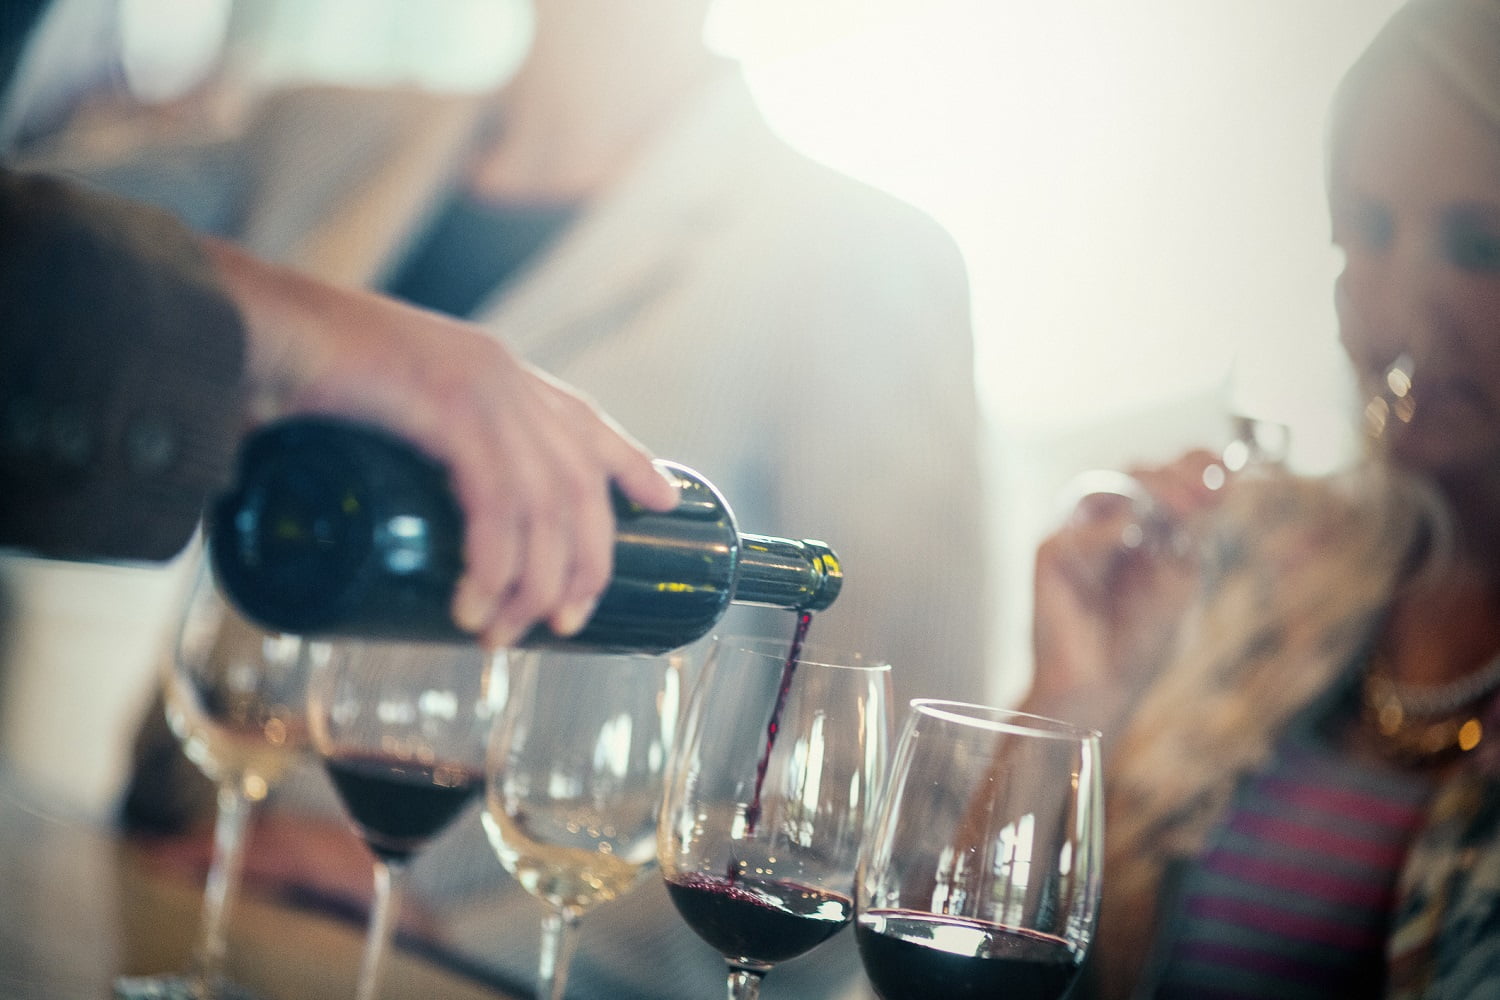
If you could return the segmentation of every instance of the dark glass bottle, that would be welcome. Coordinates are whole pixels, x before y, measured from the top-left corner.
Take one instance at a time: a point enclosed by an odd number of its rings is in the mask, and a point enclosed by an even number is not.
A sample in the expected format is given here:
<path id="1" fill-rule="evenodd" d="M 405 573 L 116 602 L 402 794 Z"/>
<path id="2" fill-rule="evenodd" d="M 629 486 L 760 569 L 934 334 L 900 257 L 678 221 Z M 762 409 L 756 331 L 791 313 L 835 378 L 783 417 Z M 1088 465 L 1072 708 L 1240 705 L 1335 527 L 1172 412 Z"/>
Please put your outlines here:
<path id="1" fill-rule="evenodd" d="M 212 561 L 221 588 L 246 615 L 269 629 L 303 634 L 442 641 L 469 640 L 450 618 L 450 605 L 462 565 L 463 522 L 442 467 L 399 439 L 365 425 L 327 418 L 295 418 L 271 424 L 251 436 L 241 451 L 237 486 L 215 505 L 207 526 Z M 644 510 L 617 495 L 614 575 L 583 631 L 565 640 L 539 626 L 521 643 L 622 652 L 658 652 L 683 646 L 709 632 L 731 602 L 805 610 L 825 609 L 837 596 L 842 579 L 837 557 L 825 543 L 741 534 L 723 497 L 696 473 L 677 465 L 662 463 L 678 480 L 679 504 L 666 514 Z"/>

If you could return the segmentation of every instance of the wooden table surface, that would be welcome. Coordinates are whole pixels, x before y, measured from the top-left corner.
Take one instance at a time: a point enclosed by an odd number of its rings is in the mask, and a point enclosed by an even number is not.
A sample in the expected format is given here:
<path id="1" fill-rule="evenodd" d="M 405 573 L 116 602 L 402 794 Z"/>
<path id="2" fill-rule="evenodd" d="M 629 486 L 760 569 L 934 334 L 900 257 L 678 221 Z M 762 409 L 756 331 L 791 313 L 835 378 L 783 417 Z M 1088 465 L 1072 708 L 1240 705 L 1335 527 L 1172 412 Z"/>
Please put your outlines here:
<path id="1" fill-rule="evenodd" d="M 198 922 L 201 885 L 150 866 L 139 852 L 98 826 L 50 807 L 44 792 L 24 787 L 11 775 L 0 770 L 0 996 L 10 1000 L 109 1000 L 115 976 L 185 969 Z M 354 981 L 362 944 L 362 928 L 245 893 L 241 895 L 231 916 L 228 965 L 231 976 L 269 1000 L 336 1000 L 354 997 Z M 504 995 L 430 961 L 392 947 L 382 989 L 383 997 L 431 1000 L 507 1000 Z"/>

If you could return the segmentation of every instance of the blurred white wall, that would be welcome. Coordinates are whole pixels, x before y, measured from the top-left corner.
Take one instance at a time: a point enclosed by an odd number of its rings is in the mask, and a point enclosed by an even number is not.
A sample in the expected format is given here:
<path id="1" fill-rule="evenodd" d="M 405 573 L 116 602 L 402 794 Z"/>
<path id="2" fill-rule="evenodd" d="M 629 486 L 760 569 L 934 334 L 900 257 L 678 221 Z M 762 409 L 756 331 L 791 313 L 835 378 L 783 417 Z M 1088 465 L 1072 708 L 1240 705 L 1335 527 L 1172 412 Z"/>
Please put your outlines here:
<path id="1" fill-rule="evenodd" d="M 872 7 L 860 30 L 810 47 L 777 51 L 764 24 L 750 39 L 764 54 L 754 76 L 763 105 L 786 136 L 809 153 L 924 207 L 948 227 L 964 250 L 973 283 L 980 392 L 991 422 L 995 523 L 991 545 L 999 579 L 994 698 L 1004 701 L 1021 691 L 1029 676 L 1030 569 L 1033 547 L 1057 517 L 1058 491 L 1078 470 L 1168 459 L 1190 444 L 1223 445 L 1231 411 L 1289 425 L 1292 465 L 1314 473 L 1347 461 L 1354 449 L 1347 379 L 1336 339 L 1330 286 L 1338 263 L 1329 243 L 1323 192 L 1323 122 L 1335 83 L 1398 0 L 1137 0 L 1066 0 L 1037 4 L 952 0 L 905 4 L 887 0 Z M 762 16 L 790 8 L 789 23 L 807 25 L 794 0 L 776 0 Z"/>
<path id="2" fill-rule="evenodd" d="M 0 630 L 0 759 L 30 784 L 48 789 L 58 800 L 100 820 L 110 816 L 129 770 L 128 748 L 152 694 L 185 578 L 180 562 L 163 567 L 93 565 L 36 559 L 0 553 L 0 594 L 4 599 Z"/>

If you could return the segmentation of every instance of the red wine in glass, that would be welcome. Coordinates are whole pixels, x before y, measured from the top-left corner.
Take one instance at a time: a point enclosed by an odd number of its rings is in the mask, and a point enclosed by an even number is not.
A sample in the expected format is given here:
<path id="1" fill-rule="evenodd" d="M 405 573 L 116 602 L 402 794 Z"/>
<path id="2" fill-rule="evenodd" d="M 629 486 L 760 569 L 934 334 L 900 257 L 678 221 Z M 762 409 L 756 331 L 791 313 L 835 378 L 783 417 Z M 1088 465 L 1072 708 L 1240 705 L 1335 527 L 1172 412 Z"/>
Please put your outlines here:
<path id="1" fill-rule="evenodd" d="M 658 857 L 669 896 L 687 925 L 725 958 L 731 998 L 754 1000 L 762 977 L 779 962 L 814 950 L 851 922 L 857 848 L 885 769 L 890 666 L 847 651 L 802 646 L 812 615 L 800 613 L 794 643 L 720 637 L 704 665 L 683 721 L 683 735 L 673 752 L 658 831 Z"/>
<path id="2" fill-rule="evenodd" d="M 384 958 L 392 935 L 412 856 L 452 822 L 482 790 L 486 739 L 495 707 L 488 683 L 489 655 L 476 644 L 462 645 L 378 642 L 314 643 L 320 654 L 308 687 L 309 725 L 314 745 L 352 824 L 374 853 L 373 878 L 374 894 L 357 986 L 356 1000 L 376 1000 Z"/>
<path id="3" fill-rule="evenodd" d="M 735 880 L 703 873 L 689 873 L 666 881 L 669 896 L 686 923 L 708 943 L 725 955 L 752 955 L 769 964 L 800 956 L 828 939 L 848 923 L 854 910 L 851 897 L 789 881 L 739 876 Z"/>
<path id="4" fill-rule="evenodd" d="M 898 910 L 875 910 L 861 914 L 855 930 L 856 942 L 869 979 L 882 1000 L 989 1000 L 998 996 L 1011 1000 L 1060 1000 L 1076 978 L 1081 958 L 1065 940 L 1036 931 L 1006 927 L 984 921 L 923 912 Z"/>
<path id="5" fill-rule="evenodd" d="M 1003 997 L 1007 1000 L 1060 1000 L 1075 982 L 1098 917 L 1103 818 L 1099 733 L 1056 720 L 984 705 L 916 698 L 910 704 L 892 771 L 862 845 L 856 893 L 855 940 L 868 977 L 882 1000 L 974 1000 Z"/>
<path id="6" fill-rule="evenodd" d="M 483 775 L 475 769 L 459 766 L 426 764 L 372 755 L 346 754 L 324 760 L 326 769 L 345 806 L 371 849 L 386 860 L 405 860 L 448 825 L 478 793 L 483 786 Z"/>

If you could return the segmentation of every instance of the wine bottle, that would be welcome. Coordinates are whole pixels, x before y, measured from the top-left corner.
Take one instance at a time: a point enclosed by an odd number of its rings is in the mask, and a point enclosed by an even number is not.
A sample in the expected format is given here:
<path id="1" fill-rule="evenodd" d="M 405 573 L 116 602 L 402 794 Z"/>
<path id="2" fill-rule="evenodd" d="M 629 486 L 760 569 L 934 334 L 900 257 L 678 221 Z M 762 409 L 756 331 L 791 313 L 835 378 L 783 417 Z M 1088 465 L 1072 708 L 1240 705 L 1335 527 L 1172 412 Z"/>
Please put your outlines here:
<path id="1" fill-rule="evenodd" d="M 239 457 L 237 484 L 211 510 L 207 529 L 212 563 L 221 588 L 248 618 L 269 629 L 307 635 L 442 641 L 470 641 L 449 616 L 454 589 L 462 569 L 463 517 L 450 490 L 445 468 L 403 441 L 367 425 L 320 417 L 299 417 L 268 424 L 247 439 Z M 575 636 L 563 638 L 538 625 L 520 643 L 614 652 L 660 652 L 686 645 L 709 631 L 731 603 L 820 611 L 836 598 L 843 578 L 837 557 L 825 543 L 740 533 L 728 504 L 712 485 L 682 465 L 660 463 L 678 482 L 679 502 L 667 513 L 644 510 L 615 492 L 616 533 L 613 576 L 587 625 Z"/>

